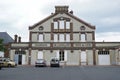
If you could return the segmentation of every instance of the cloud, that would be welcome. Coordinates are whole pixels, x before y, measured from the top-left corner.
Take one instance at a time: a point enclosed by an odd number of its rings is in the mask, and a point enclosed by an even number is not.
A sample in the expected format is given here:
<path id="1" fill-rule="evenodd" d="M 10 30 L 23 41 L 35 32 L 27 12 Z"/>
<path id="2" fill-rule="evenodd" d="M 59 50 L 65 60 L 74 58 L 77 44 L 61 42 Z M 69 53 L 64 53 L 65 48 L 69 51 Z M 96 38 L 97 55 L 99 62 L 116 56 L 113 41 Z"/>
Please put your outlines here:
<path id="1" fill-rule="evenodd" d="M 111 42 L 120 42 L 120 32 L 106 32 L 102 33 L 97 33 L 96 36 L 96 41 L 100 41 Z"/>
<path id="2" fill-rule="evenodd" d="M 59 5 L 67 5 L 69 6 L 69 10 L 73 10 L 75 15 L 80 18 L 91 24 L 96 26 L 97 30 L 96 34 L 98 35 L 97 37 L 97 39 L 107 39 L 101 36 L 104 36 L 100 34 L 103 32 L 113 32 L 113 33 L 120 30 L 119 26 L 120 24 L 120 10 L 120 0 L 83 0 L 42 0 L 44 1 L 38 0 L 0 0 L 0 29 L 1 27 L 0 31 L 6 31 L 13 37 L 14 34 L 17 34 L 23 37 L 24 42 L 25 41 L 29 39 L 28 36 L 28 27 L 34 24 L 48 16 L 52 13 L 54 12 L 54 6 Z M 113 36 L 112 33 L 111 36 Z M 99 35 L 100 38 L 98 38 Z M 110 35 L 109 36 L 110 38 Z"/>

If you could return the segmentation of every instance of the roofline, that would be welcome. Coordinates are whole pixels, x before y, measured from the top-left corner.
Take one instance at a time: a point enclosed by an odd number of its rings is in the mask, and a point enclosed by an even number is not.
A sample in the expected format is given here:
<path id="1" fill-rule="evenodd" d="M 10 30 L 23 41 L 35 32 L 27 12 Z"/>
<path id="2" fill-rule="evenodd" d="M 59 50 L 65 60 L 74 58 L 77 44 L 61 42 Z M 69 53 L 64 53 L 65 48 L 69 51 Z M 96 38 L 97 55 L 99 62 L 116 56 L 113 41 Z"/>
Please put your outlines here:
<path id="1" fill-rule="evenodd" d="M 95 29 L 96 29 L 95 26 L 92 25 L 88 23 L 77 17 L 72 14 L 68 13 L 65 13 L 68 15 L 78 21 L 81 22 L 90 28 Z"/>
<path id="2" fill-rule="evenodd" d="M 80 22 L 84 24 L 90 28 L 92 29 L 96 29 L 95 26 L 92 25 L 88 23 L 77 17 L 72 14 L 68 13 L 64 13 L 67 15 L 71 17 Z M 44 19 L 35 24 L 31 26 L 29 26 L 29 30 L 33 29 L 40 24 L 41 24 L 51 18 L 60 13 L 54 13 Z"/>
<path id="3" fill-rule="evenodd" d="M 58 14 L 56 13 L 54 13 L 44 19 L 38 22 L 31 26 L 29 26 L 29 30 L 33 29 L 40 24 L 41 24 L 51 18 L 55 16 L 56 15 Z"/>

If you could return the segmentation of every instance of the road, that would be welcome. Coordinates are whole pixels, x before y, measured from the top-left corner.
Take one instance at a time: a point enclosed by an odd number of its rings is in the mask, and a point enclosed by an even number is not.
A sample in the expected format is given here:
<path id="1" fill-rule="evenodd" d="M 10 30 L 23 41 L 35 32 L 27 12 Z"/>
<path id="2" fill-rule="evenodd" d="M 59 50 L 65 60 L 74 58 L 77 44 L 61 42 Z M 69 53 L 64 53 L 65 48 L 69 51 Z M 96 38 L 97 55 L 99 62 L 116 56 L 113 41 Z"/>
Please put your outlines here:
<path id="1" fill-rule="evenodd" d="M 37 68 L 33 66 L 19 66 L 15 68 L 2 68 L 2 70 L 0 70 L 0 80 L 120 80 L 120 66 L 88 66 L 72 67 L 63 67 L 57 68 L 43 67 Z"/>

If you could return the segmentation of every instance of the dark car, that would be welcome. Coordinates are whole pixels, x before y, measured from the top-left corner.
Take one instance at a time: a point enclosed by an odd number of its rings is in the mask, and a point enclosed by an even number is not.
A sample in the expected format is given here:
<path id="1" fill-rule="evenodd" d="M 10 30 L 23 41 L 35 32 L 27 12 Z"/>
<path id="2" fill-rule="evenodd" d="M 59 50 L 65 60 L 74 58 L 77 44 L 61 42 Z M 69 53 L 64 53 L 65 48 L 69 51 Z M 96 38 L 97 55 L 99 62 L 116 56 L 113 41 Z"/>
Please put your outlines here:
<path id="1" fill-rule="evenodd" d="M 50 65 L 52 67 L 60 67 L 60 64 L 58 59 L 57 58 L 53 58 L 52 60 L 51 58 Z"/>
<path id="2" fill-rule="evenodd" d="M 42 59 L 37 59 L 35 63 L 35 67 L 46 67 L 46 60 Z"/>

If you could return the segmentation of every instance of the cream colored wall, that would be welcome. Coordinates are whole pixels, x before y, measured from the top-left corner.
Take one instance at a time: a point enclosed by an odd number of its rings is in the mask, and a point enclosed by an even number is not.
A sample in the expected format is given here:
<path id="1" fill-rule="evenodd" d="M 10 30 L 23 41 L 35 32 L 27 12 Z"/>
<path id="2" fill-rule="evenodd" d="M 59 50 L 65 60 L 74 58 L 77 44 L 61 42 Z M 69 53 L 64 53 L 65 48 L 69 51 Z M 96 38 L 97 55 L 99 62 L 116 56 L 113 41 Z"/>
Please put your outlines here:
<path id="1" fill-rule="evenodd" d="M 10 55 L 10 59 L 13 60 L 14 60 L 15 50 L 11 50 L 9 51 Z"/>
<path id="2" fill-rule="evenodd" d="M 35 62 L 37 58 L 38 50 L 32 50 L 31 53 L 31 65 L 35 65 Z"/>
<path id="3" fill-rule="evenodd" d="M 116 64 L 115 55 L 115 51 L 113 50 L 109 50 L 110 54 L 110 62 L 113 66 L 114 65 Z"/>
<path id="4" fill-rule="evenodd" d="M 25 62 L 26 61 L 25 63 L 28 64 L 29 58 L 29 51 L 27 50 L 25 50 L 26 54 Z"/>
<path id="5" fill-rule="evenodd" d="M 87 33 L 87 39 L 88 43 L 89 41 L 93 41 L 92 38 L 92 33 Z"/>
<path id="6" fill-rule="evenodd" d="M 96 62 L 95 60 L 97 66 L 98 64 L 98 54 L 99 50 L 96 50 L 95 53 L 95 58 Z"/>
<path id="7" fill-rule="evenodd" d="M 68 52 L 68 53 L 67 57 L 68 55 L 66 65 L 71 66 L 76 66 L 77 65 L 78 67 L 79 63 L 80 59 L 79 61 L 80 55 L 79 50 L 74 50 L 72 54 L 70 49 Z"/>
<path id="8" fill-rule="evenodd" d="M 51 59 L 56 57 L 56 51 L 55 49 L 52 53 L 50 50 L 45 50 L 44 55 L 44 59 L 47 61 L 47 65 L 50 65 L 50 61 Z"/>
<path id="9" fill-rule="evenodd" d="M 38 42 L 37 38 L 38 36 L 38 34 L 36 33 L 32 33 L 32 42 Z"/>
<path id="10" fill-rule="evenodd" d="M 45 36 L 45 42 L 51 42 L 51 35 L 46 33 Z"/>
<path id="11" fill-rule="evenodd" d="M 73 36 L 73 42 L 80 42 L 80 35 L 78 33 L 74 33 Z"/>
<path id="12" fill-rule="evenodd" d="M 93 51 L 92 50 L 88 50 L 86 51 L 87 55 L 87 61 L 88 65 L 93 65 Z"/>

